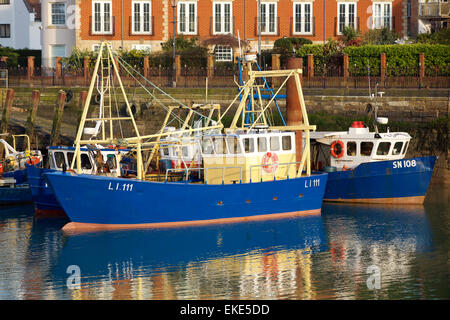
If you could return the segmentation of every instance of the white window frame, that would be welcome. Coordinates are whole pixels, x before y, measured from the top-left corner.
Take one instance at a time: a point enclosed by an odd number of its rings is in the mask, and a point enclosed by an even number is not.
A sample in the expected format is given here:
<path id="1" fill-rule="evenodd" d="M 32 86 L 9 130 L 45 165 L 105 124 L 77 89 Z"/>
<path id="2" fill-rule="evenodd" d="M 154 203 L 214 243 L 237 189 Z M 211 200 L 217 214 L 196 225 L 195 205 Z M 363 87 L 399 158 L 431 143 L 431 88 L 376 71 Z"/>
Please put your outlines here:
<path id="1" fill-rule="evenodd" d="M 96 0 L 92 2 L 92 34 L 112 34 L 113 32 L 113 12 L 112 1 L 98 0 Z M 96 22 L 96 17 L 95 6 L 96 4 L 100 4 L 100 30 L 98 31 L 95 30 Z M 105 5 L 109 3 L 109 31 L 105 31 L 105 21 L 106 23 L 105 14 Z"/>
<path id="2" fill-rule="evenodd" d="M 100 48 L 101 44 L 99 43 L 97 44 L 93 44 L 92 47 L 92 51 L 94 52 L 98 52 Z M 113 49 L 113 46 L 110 44 L 108 44 L 108 45 L 112 52 Z"/>
<path id="3" fill-rule="evenodd" d="M 152 51 L 152 45 L 150 44 L 132 44 L 131 47 L 134 50 L 138 50 L 147 52 L 151 53 Z"/>
<path id="4" fill-rule="evenodd" d="M 213 4 L 213 34 L 232 34 L 233 32 L 233 6 L 232 2 L 218 1 L 214 1 Z M 216 10 L 217 10 L 217 6 L 220 7 L 220 16 L 219 18 L 220 30 L 217 30 L 217 24 L 216 26 L 217 21 Z M 229 15 L 228 18 L 225 14 L 225 9 L 228 5 L 229 7 Z M 228 22 L 228 30 L 225 30 L 227 25 Z"/>
<path id="5" fill-rule="evenodd" d="M 344 14 L 344 26 L 349 26 L 350 24 L 350 13 L 349 9 L 350 5 L 354 5 L 354 15 L 353 24 L 355 31 L 357 28 L 357 3 L 355 2 L 342 2 L 342 1 L 337 3 L 337 32 L 338 35 L 341 35 L 342 33 L 340 30 L 341 21 L 340 12 L 341 5 L 344 5 L 345 9 Z"/>
<path id="6" fill-rule="evenodd" d="M 152 34 L 152 2 L 150 1 L 132 1 L 132 22 L 131 28 L 132 34 Z M 145 5 L 149 5 L 148 18 L 148 31 L 144 30 L 145 20 L 145 16 L 144 9 Z M 138 5 L 139 9 L 139 30 L 136 30 L 136 17 L 135 13 L 136 5 Z"/>
<path id="7" fill-rule="evenodd" d="M 298 35 L 302 34 L 305 35 L 312 35 L 313 33 L 313 3 L 311 2 L 294 2 L 293 5 L 293 34 Z M 309 16 L 309 26 L 310 30 L 309 31 L 305 31 L 306 27 L 306 20 L 305 11 L 306 13 L 305 7 L 308 5 L 310 9 Z M 300 6 L 301 10 L 300 15 L 300 31 L 296 31 L 297 19 L 298 17 L 296 13 L 297 6 Z"/>
<path id="8" fill-rule="evenodd" d="M 178 34 L 191 35 L 196 35 L 197 33 L 197 18 L 198 20 L 197 11 L 197 2 L 195 1 L 179 1 L 177 5 L 177 30 Z M 194 7 L 194 14 L 193 31 L 189 30 L 188 32 L 188 30 L 190 26 L 190 17 L 192 13 L 191 10 L 191 5 L 195 6 Z M 184 21 L 183 21 L 185 29 L 183 32 L 181 29 L 181 21 L 182 23 L 181 14 L 181 9 L 180 9 L 183 5 L 184 7 Z"/>
<path id="9" fill-rule="evenodd" d="M 214 49 L 214 51 L 215 61 L 220 62 L 232 62 L 233 60 L 233 49 L 231 46 L 221 45 L 216 45 Z M 218 49 L 222 50 L 225 49 L 230 50 L 230 52 L 219 52 L 219 58 L 216 51 Z M 230 59 L 224 58 L 222 57 L 225 55 L 231 54 L 231 58 Z"/>
<path id="10" fill-rule="evenodd" d="M 51 64 L 54 69 L 56 66 L 56 57 L 59 57 L 55 55 L 54 54 L 54 49 L 55 47 L 59 47 L 64 49 L 64 54 L 59 56 L 63 58 L 66 57 L 67 53 L 67 46 L 64 44 L 53 44 L 55 45 L 50 45 L 51 60 Z"/>
<path id="11" fill-rule="evenodd" d="M 65 26 L 66 24 L 67 17 L 66 16 L 66 4 L 62 2 L 52 2 L 54 3 L 49 3 L 50 8 L 50 25 L 55 26 Z M 53 17 L 57 15 L 53 11 L 54 5 L 61 5 L 63 8 L 64 22 L 62 23 L 54 23 Z"/>
<path id="12" fill-rule="evenodd" d="M 392 18 L 393 20 L 392 11 L 392 2 L 373 2 L 372 13 L 373 11 L 372 18 L 372 29 L 378 29 L 382 28 L 387 27 L 391 30 L 392 28 Z M 386 16 L 386 6 L 389 6 L 389 9 L 388 16 Z M 389 20 L 388 26 L 386 24 L 386 18 L 390 19 Z M 378 13 L 377 8 L 376 10 L 377 6 L 379 6 L 380 10 Z"/>
<path id="13" fill-rule="evenodd" d="M 260 15 L 261 22 L 260 27 L 261 25 L 261 29 L 260 31 L 262 35 L 276 35 L 278 30 L 278 25 L 277 21 L 278 17 L 277 10 L 277 2 L 261 2 Z M 271 25 L 270 16 L 270 9 L 271 5 L 273 5 L 275 9 L 274 10 L 274 19 L 273 24 L 274 30 L 270 32 L 270 23 Z M 263 7 L 265 8 L 264 11 L 264 18 L 263 15 Z"/>

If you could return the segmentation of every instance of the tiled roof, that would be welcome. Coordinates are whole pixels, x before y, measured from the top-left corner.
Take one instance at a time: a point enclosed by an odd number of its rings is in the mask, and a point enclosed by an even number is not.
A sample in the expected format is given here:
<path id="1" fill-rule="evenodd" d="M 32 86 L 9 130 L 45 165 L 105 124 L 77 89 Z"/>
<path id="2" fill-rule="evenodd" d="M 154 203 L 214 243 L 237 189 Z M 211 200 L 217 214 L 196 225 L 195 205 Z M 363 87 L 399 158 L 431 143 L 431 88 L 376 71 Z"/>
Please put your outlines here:
<path id="1" fill-rule="evenodd" d="M 29 12 L 35 12 L 36 14 L 35 19 L 36 21 L 40 21 L 41 19 L 41 1 L 39 0 L 23 0 L 25 5 L 27 8 Z"/>

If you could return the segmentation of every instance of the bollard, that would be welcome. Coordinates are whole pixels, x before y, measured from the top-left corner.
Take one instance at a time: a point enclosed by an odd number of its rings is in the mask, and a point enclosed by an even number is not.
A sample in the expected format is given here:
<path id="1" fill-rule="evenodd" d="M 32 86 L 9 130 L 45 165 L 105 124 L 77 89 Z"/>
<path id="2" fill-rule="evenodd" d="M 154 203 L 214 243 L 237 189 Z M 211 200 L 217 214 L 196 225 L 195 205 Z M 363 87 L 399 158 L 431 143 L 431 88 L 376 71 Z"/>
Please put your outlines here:
<path id="1" fill-rule="evenodd" d="M 31 106 L 29 111 L 29 115 L 25 126 L 25 132 L 30 138 L 30 140 L 33 140 L 34 134 L 34 123 L 36 118 L 38 107 L 40 100 L 40 91 L 38 90 L 33 90 L 31 96 Z M 26 142 L 24 139 L 23 146 L 24 151 L 26 148 Z"/>
<path id="2" fill-rule="evenodd" d="M 5 105 L 2 114 L 2 120 L 0 130 L 3 133 L 7 133 L 8 131 L 10 116 L 14 98 L 14 90 L 12 89 L 8 89 L 6 95 Z"/>
<path id="3" fill-rule="evenodd" d="M 52 129 L 50 137 L 50 141 L 49 146 L 53 146 L 59 143 L 59 139 L 61 123 L 63 114 L 66 97 L 66 95 L 65 91 L 61 90 L 60 90 L 58 94 L 57 105 L 56 103 L 54 114 Z"/>

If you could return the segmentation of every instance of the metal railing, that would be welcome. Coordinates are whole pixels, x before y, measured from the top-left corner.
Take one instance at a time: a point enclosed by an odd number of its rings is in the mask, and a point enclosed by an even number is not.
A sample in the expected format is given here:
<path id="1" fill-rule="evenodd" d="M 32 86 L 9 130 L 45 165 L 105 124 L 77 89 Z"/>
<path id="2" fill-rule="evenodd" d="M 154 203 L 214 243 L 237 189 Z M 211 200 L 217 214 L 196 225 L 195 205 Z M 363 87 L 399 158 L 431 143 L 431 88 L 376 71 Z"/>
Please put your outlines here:
<path id="1" fill-rule="evenodd" d="M 186 181 L 187 182 L 190 175 L 190 172 L 194 171 L 198 171 L 199 173 L 199 178 L 202 178 L 201 174 L 202 170 L 204 172 L 203 177 L 207 177 L 207 174 L 209 170 L 222 170 L 222 182 L 220 183 L 224 184 L 225 182 L 225 170 L 228 169 L 239 169 L 239 183 L 242 183 L 242 167 L 238 166 L 230 166 L 228 167 L 219 167 L 197 168 L 190 168 L 170 169 L 166 169 L 166 172 L 164 182 L 167 182 L 168 176 L 170 172 L 183 172 L 185 173 L 184 177 L 184 181 Z M 205 184 L 207 184 L 207 180 L 205 178 Z M 232 181 L 236 181 L 238 180 L 234 180 Z"/>
<path id="2" fill-rule="evenodd" d="M 286 181 L 288 178 L 289 180 L 289 170 L 291 165 L 295 165 L 300 164 L 302 163 L 299 161 L 295 162 L 280 163 L 276 164 L 276 169 L 272 171 L 273 175 L 273 179 L 274 181 L 277 180 L 276 175 L 276 171 L 277 173 L 279 167 L 282 166 L 287 166 L 286 177 Z M 251 165 L 250 168 L 250 184 L 252 181 L 252 170 L 259 167 L 260 169 L 260 181 L 263 181 L 263 171 L 264 167 L 274 166 L 273 165 L 262 164 L 258 164 L 260 165 Z M 281 180 L 285 180 L 285 179 L 281 179 Z"/>
<path id="3" fill-rule="evenodd" d="M 419 16 L 422 17 L 449 17 L 450 15 L 450 3 L 441 1 L 437 1 L 433 2 L 425 3 L 420 3 L 419 6 Z"/>

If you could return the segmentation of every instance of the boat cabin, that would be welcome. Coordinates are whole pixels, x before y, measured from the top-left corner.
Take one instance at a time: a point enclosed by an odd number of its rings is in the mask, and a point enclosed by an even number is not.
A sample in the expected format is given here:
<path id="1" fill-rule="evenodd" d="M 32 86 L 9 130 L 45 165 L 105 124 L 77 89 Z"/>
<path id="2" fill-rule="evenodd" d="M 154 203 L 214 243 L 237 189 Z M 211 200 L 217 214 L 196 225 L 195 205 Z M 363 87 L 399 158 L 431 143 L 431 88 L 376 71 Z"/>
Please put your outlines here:
<path id="1" fill-rule="evenodd" d="M 365 127 L 362 123 L 358 121 L 351 126 L 348 131 L 338 132 L 311 132 L 311 145 L 312 165 L 315 170 L 321 170 L 325 167 L 334 167 L 338 170 L 352 169 L 362 163 L 368 162 L 390 160 L 399 160 L 405 157 L 411 137 L 408 133 L 402 132 L 389 132 L 383 133 L 369 132 L 369 128 Z"/>
<path id="2" fill-rule="evenodd" d="M 103 174 L 117 177 L 123 175 L 123 169 L 120 165 L 123 159 L 123 155 L 130 151 L 127 149 L 103 148 L 91 147 L 81 147 L 81 170 L 83 174 Z M 51 169 L 60 170 L 60 171 L 69 169 L 73 160 L 75 151 L 75 147 L 61 146 L 50 146 L 48 150 L 49 165 Z"/>

